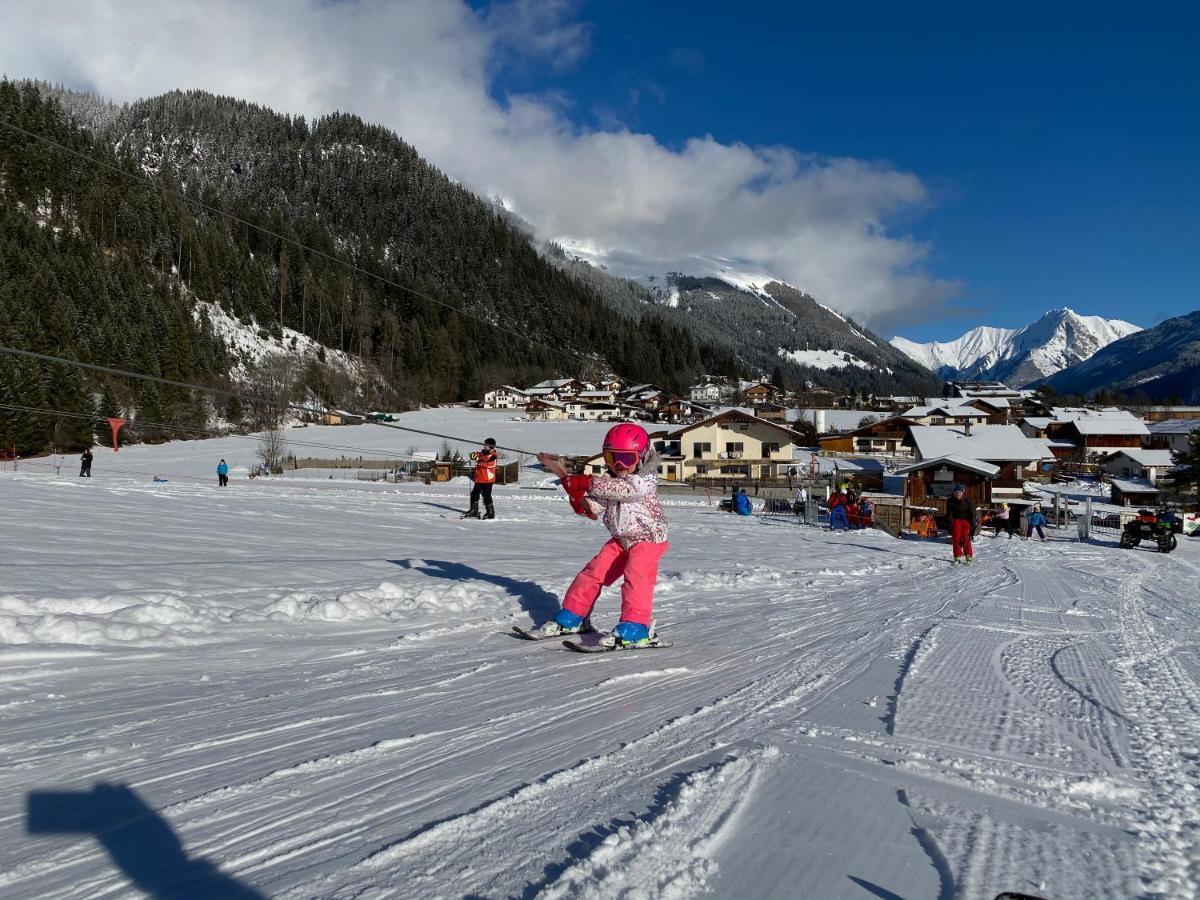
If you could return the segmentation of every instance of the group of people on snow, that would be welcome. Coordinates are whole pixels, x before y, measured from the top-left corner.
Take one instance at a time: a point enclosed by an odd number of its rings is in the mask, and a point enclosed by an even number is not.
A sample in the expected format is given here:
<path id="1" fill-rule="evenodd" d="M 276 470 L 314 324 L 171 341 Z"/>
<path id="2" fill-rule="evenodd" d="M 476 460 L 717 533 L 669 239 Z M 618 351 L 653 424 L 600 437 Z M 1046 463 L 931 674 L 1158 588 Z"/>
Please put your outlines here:
<path id="1" fill-rule="evenodd" d="M 830 495 L 827 501 L 829 512 L 830 530 L 848 530 L 874 527 L 874 506 L 869 497 L 858 495 L 848 483 L 842 483 Z"/>

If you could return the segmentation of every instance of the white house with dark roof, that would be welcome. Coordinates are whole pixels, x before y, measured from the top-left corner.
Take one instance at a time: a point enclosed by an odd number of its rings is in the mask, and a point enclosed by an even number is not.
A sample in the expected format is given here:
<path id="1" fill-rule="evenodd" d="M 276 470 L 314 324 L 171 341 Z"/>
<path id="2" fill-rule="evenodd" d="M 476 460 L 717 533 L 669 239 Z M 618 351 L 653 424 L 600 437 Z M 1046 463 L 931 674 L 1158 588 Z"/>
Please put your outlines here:
<path id="1" fill-rule="evenodd" d="M 528 393 L 510 385 L 504 385 L 484 393 L 482 407 L 488 409 L 513 409 L 524 408 L 530 398 Z"/>
<path id="2" fill-rule="evenodd" d="M 1162 474 L 1174 467 L 1172 451 L 1161 449 L 1126 448 L 1115 452 L 1107 458 L 1104 464 L 1105 471 L 1111 476 L 1121 479 L 1140 479 L 1156 485 Z"/>
<path id="3" fill-rule="evenodd" d="M 1188 450 L 1190 436 L 1193 430 L 1200 429 L 1200 420 L 1190 419 L 1171 419 L 1148 424 L 1149 438 L 1143 443 L 1148 443 L 1150 447 L 1157 449 L 1164 449 L 1182 453 Z"/>

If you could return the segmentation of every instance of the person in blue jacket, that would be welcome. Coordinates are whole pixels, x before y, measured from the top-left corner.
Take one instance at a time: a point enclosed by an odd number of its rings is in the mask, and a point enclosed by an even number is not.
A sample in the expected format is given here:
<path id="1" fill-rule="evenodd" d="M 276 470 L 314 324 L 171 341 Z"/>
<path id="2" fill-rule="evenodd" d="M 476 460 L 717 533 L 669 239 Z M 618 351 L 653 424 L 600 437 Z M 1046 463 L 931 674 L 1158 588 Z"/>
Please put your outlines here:
<path id="1" fill-rule="evenodd" d="M 1047 521 L 1039 506 L 1034 506 L 1028 520 L 1026 539 L 1031 538 L 1035 528 L 1042 542 L 1046 541 L 1044 530 Z"/>
<path id="2" fill-rule="evenodd" d="M 219 486 L 224 487 L 228 485 L 228 475 L 229 469 L 228 465 L 224 459 L 221 459 L 216 470 L 218 477 Z"/>
<path id="3" fill-rule="evenodd" d="M 734 502 L 735 511 L 738 515 L 745 516 L 750 516 L 753 510 L 751 501 L 746 492 L 744 487 L 735 495 Z"/>

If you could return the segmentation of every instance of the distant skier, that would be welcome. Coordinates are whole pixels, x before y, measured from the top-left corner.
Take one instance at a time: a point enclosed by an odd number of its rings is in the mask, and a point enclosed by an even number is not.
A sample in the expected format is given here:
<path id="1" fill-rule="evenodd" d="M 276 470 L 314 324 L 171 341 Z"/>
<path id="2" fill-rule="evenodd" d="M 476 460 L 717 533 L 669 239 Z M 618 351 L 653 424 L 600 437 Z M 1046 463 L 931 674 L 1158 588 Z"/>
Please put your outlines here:
<path id="1" fill-rule="evenodd" d="M 1047 523 L 1045 516 L 1042 512 L 1040 506 L 1034 506 L 1028 520 L 1028 525 L 1025 539 L 1031 539 L 1035 528 L 1041 541 L 1045 543 L 1046 537 L 1043 528 Z"/>
<path id="2" fill-rule="evenodd" d="M 734 498 L 734 509 L 737 514 L 741 516 L 750 516 L 753 512 L 753 508 L 752 503 L 746 492 L 745 488 L 741 488 Z"/>
<path id="3" fill-rule="evenodd" d="M 831 494 L 828 499 L 830 530 L 849 530 L 846 505 L 846 496 L 839 488 Z"/>
<path id="4" fill-rule="evenodd" d="M 543 637 L 577 633 L 589 626 L 589 617 L 601 590 L 624 576 L 620 621 L 601 641 L 609 648 L 651 646 L 655 638 L 652 629 L 652 608 L 659 561 L 668 549 L 667 523 L 656 494 L 656 454 L 644 428 L 628 422 L 611 427 L 603 441 L 603 454 L 608 474 L 597 476 L 569 475 L 557 457 L 543 452 L 537 456 L 547 470 L 559 476 L 576 513 L 595 519 L 600 517 L 612 536 L 575 577 L 555 618 L 537 631 Z"/>
<path id="5" fill-rule="evenodd" d="M 954 484 L 952 496 L 947 502 L 946 507 L 947 516 L 950 520 L 954 562 L 969 565 L 973 560 L 972 536 L 975 526 L 976 509 L 965 495 L 965 487 L 961 484 Z"/>
<path id="6" fill-rule="evenodd" d="M 93 459 L 93 455 L 90 448 L 86 448 L 81 455 L 81 464 L 80 477 L 91 478 L 91 472 Z"/>
<path id="7" fill-rule="evenodd" d="M 216 470 L 218 477 L 218 482 L 220 487 L 224 487 L 228 485 L 229 480 L 228 477 L 229 467 L 225 460 L 222 458 L 219 463 Z"/>
<path id="8" fill-rule="evenodd" d="M 484 445 L 481 449 L 470 454 L 470 459 L 476 463 L 473 478 L 474 482 L 470 495 L 470 507 L 462 518 L 480 519 L 479 504 L 481 497 L 485 507 L 485 513 L 482 518 L 490 520 L 495 518 L 492 494 L 492 490 L 496 480 L 496 468 L 498 456 L 495 439 L 490 437 L 484 440 Z"/>
<path id="9" fill-rule="evenodd" d="M 808 499 L 808 493 L 805 487 L 801 485 L 795 491 L 793 508 L 797 516 L 805 517 Z"/>

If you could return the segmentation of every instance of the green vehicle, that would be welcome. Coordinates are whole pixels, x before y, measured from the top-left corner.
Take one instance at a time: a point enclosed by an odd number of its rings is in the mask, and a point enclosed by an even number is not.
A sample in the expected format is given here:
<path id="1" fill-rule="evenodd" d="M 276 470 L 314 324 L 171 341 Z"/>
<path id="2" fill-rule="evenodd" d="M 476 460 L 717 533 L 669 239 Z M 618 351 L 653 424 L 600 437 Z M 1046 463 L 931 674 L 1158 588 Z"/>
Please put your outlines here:
<path id="1" fill-rule="evenodd" d="M 367 416 L 368 420 L 376 422 L 385 422 L 390 423 L 396 421 L 395 417 L 389 414 L 381 413 L 372 413 Z"/>

